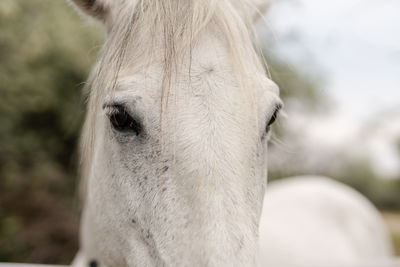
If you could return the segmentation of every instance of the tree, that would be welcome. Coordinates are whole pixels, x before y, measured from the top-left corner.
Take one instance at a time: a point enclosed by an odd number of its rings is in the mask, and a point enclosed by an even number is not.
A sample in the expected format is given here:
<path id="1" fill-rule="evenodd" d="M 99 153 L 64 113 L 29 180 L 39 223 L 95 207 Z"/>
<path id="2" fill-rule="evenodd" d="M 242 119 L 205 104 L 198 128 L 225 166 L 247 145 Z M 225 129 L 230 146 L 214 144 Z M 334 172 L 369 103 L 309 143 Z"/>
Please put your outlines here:
<path id="1" fill-rule="evenodd" d="M 55 263 L 69 263 L 77 247 L 77 234 L 78 230 L 76 189 L 77 179 L 77 157 L 76 148 L 84 110 L 81 91 L 89 69 L 96 55 L 96 49 L 101 43 L 101 31 L 93 27 L 85 26 L 83 22 L 64 1 L 42 0 L 1 0 L 0 6 L 0 172 L 0 261 L 17 261 Z"/>

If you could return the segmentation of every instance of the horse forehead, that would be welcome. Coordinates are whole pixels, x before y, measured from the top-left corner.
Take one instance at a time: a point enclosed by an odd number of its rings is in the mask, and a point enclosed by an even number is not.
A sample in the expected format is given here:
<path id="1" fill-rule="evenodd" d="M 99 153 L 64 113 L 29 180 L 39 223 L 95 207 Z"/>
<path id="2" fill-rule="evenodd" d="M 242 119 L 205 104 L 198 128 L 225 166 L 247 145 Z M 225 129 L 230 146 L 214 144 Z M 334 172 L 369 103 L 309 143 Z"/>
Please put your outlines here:
<path id="1" fill-rule="evenodd" d="M 253 71 L 250 78 L 251 82 L 247 84 L 247 88 L 240 88 L 238 81 L 237 72 L 235 76 L 233 63 L 226 42 L 212 31 L 208 31 L 200 35 L 198 40 L 194 46 L 179 61 L 175 62 L 177 68 L 177 74 L 170 81 L 169 95 L 179 94 L 179 92 L 187 97 L 208 96 L 208 98 L 219 97 L 237 96 L 238 92 L 243 93 L 251 94 L 258 99 L 265 99 L 271 93 L 275 95 L 279 95 L 279 90 L 275 83 L 266 77 L 262 69 L 255 73 Z M 156 101 L 162 99 L 162 89 L 164 80 L 165 70 L 162 63 L 156 63 L 139 70 L 134 67 L 129 67 L 122 70 L 119 76 L 117 90 L 124 92 L 125 95 L 132 94 L 150 98 Z"/>
<path id="2" fill-rule="evenodd" d="M 217 93 L 225 92 L 225 96 L 235 92 L 237 87 L 232 69 L 224 52 L 215 47 L 209 47 L 208 52 L 206 48 L 194 51 L 190 58 L 185 58 L 183 62 L 179 64 L 177 73 L 166 79 L 165 75 L 167 75 L 161 64 L 155 64 L 138 71 L 133 68 L 123 70 L 120 74 L 117 81 L 116 92 L 125 96 L 134 95 L 161 100 L 163 92 L 168 89 L 168 95 L 178 95 L 193 96 L 206 95 L 211 97 Z M 168 80 L 167 84 L 164 80 Z"/>

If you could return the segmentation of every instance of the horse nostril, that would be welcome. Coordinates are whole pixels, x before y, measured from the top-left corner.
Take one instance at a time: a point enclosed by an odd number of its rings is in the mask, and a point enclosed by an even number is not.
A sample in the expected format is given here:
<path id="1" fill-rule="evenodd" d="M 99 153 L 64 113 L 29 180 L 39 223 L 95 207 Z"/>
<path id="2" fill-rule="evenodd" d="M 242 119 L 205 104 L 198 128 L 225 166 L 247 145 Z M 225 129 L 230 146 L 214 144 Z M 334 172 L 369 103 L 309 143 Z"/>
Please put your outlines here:
<path id="1" fill-rule="evenodd" d="M 99 265 L 97 261 L 95 260 L 91 260 L 89 263 L 89 267 L 98 267 Z"/>

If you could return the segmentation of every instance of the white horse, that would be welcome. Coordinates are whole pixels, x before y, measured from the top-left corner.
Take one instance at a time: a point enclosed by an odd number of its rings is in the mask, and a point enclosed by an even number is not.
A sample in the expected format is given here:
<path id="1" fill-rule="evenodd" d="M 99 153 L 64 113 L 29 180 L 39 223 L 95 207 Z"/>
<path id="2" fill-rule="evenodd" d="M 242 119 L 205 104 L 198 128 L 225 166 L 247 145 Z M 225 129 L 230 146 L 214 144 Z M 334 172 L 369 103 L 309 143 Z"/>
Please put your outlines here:
<path id="1" fill-rule="evenodd" d="M 393 250 L 389 236 L 381 216 L 374 206 L 363 196 L 351 188 L 327 178 L 305 176 L 286 179 L 268 184 L 260 225 L 260 237 L 262 266 L 302 266 L 306 267 L 335 266 L 398 266 L 399 262 L 389 261 L 393 254 Z"/>
<path id="2" fill-rule="evenodd" d="M 75 5 L 104 24 L 107 32 L 106 41 L 97 65 L 90 78 L 88 109 L 82 137 L 83 181 L 84 208 L 81 223 L 81 247 L 74 264 L 80 266 L 259 266 L 259 224 L 266 185 L 266 150 L 270 128 L 282 105 L 277 86 L 265 76 L 263 66 L 252 44 L 253 22 L 268 5 L 268 1 L 252 0 L 72 0 Z"/>

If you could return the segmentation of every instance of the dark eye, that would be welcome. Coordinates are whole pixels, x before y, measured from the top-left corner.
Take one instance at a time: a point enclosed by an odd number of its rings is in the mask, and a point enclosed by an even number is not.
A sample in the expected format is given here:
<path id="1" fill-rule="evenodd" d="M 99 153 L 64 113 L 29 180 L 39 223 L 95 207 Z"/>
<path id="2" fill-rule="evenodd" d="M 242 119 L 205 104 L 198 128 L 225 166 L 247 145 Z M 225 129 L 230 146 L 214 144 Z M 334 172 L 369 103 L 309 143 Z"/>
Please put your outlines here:
<path id="1" fill-rule="evenodd" d="M 111 123 L 115 130 L 122 132 L 133 132 L 137 135 L 138 135 L 142 132 L 142 128 L 141 124 L 130 116 L 123 107 L 115 107 L 115 110 L 110 114 L 109 118 Z"/>
<path id="2" fill-rule="evenodd" d="M 269 132 L 270 130 L 271 125 L 276 121 L 278 115 L 281 108 L 281 105 L 278 105 L 275 109 L 274 113 L 273 114 L 268 122 L 266 126 L 266 132 Z"/>

